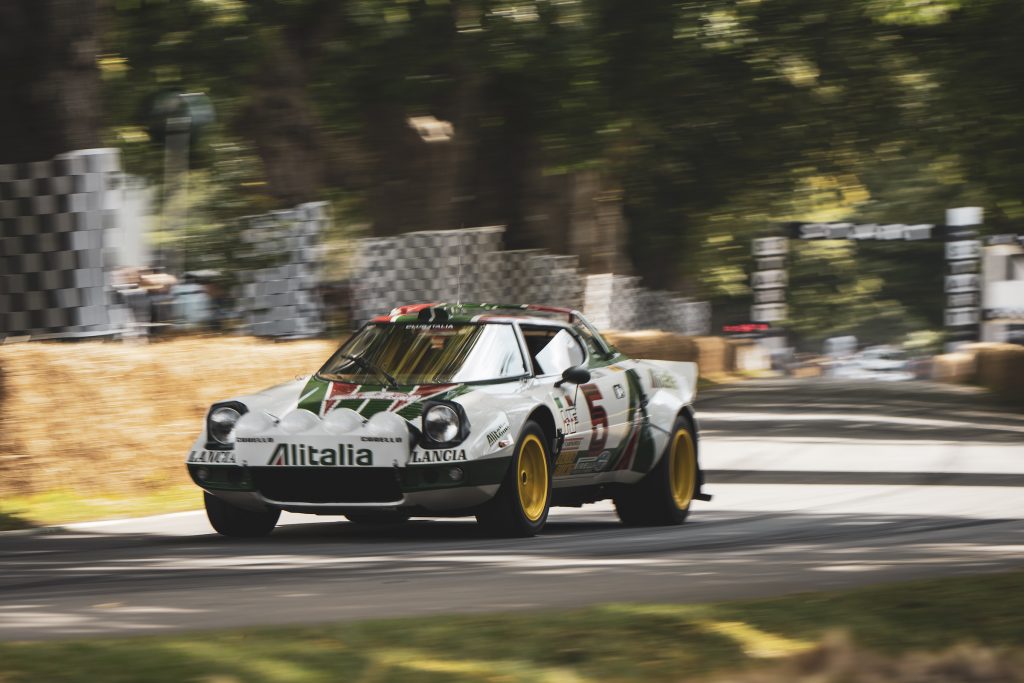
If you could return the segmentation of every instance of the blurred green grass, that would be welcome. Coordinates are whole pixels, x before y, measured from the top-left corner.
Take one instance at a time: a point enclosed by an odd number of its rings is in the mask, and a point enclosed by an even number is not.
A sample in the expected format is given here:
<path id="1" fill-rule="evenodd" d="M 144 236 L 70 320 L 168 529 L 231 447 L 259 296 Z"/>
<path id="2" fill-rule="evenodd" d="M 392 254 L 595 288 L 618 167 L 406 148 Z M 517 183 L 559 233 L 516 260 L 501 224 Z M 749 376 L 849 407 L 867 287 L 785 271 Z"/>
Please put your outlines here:
<path id="1" fill-rule="evenodd" d="M 20 496 L 5 496 L 0 499 L 0 531 L 79 522 L 153 515 L 202 508 L 202 491 L 193 484 L 154 487 L 147 489 L 117 492 L 96 492 L 87 490 L 61 489 Z"/>
<path id="2" fill-rule="evenodd" d="M 0 644 L 0 681 L 200 681 L 224 683 L 231 681 L 301 682 L 330 681 L 675 681 L 730 672 L 724 680 L 755 667 L 776 667 L 819 646 L 837 629 L 846 630 L 856 651 L 895 656 L 918 650 L 939 651 L 967 641 L 1000 648 L 1018 659 L 1024 642 L 1024 570 L 1010 573 L 913 582 L 830 593 L 804 594 L 774 599 L 695 605 L 614 604 L 567 612 L 530 612 L 474 616 L 441 616 L 304 627 L 268 627 L 131 638 Z"/>

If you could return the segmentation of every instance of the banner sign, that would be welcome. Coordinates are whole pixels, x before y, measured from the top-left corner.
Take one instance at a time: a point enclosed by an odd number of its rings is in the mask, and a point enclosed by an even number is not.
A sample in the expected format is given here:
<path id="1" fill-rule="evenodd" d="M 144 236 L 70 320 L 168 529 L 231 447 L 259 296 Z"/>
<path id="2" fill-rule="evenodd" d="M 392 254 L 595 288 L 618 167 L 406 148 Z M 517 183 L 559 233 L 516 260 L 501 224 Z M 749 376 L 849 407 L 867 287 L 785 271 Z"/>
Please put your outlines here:
<path id="1" fill-rule="evenodd" d="M 776 289 L 758 289 L 754 290 L 754 303 L 757 304 L 784 303 L 786 300 L 786 290 L 781 288 Z"/>
<path id="2" fill-rule="evenodd" d="M 784 304 L 766 304 L 764 305 L 755 305 L 751 307 L 751 319 L 757 322 L 763 322 L 767 323 L 783 321 L 787 316 L 787 306 Z"/>
<path id="3" fill-rule="evenodd" d="M 945 312 L 945 326 L 950 327 L 975 326 L 979 324 L 981 319 L 979 308 L 948 308 Z"/>
<path id="4" fill-rule="evenodd" d="M 752 254 L 756 258 L 785 255 L 788 251 L 788 239 L 785 237 L 769 237 L 754 239 L 753 241 Z"/>
<path id="5" fill-rule="evenodd" d="M 784 270 L 768 270 L 764 271 L 755 271 L 751 276 L 752 287 L 755 289 L 780 288 L 784 288 L 787 283 L 787 272 Z"/>
<path id="6" fill-rule="evenodd" d="M 961 240 L 946 242 L 945 247 L 945 256 L 947 261 L 976 260 L 980 258 L 982 246 L 981 240 Z"/>
<path id="7" fill-rule="evenodd" d="M 978 292 L 967 292 L 965 293 L 948 294 L 947 299 L 947 307 L 951 308 L 976 307 L 980 306 L 980 296 Z"/>
<path id="8" fill-rule="evenodd" d="M 945 278 L 945 293 L 970 292 L 979 291 L 981 282 L 979 274 L 962 274 L 960 275 L 947 275 Z"/>
<path id="9" fill-rule="evenodd" d="M 794 238 L 809 240 L 827 239 L 870 240 L 897 240 L 914 241 L 931 239 L 936 226 L 932 224 L 859 224 L 839 222 L 835 223 L 789 223 L 790 233 Z"/>

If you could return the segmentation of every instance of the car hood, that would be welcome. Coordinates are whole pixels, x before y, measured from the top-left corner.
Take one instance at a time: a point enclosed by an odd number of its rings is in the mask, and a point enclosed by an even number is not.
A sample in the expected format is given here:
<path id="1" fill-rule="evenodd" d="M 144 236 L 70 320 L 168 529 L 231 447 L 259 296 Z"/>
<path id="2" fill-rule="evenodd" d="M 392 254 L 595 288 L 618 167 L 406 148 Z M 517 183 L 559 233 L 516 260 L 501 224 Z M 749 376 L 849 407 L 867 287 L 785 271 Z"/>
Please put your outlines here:
<path id="1" fill-rule="evenodd" d="M 465 384 L 453 383 L 389 387 L 380 385 L 360 384 L 329 380 L 312 375 L 302 389 L 297 407 L 311 412 L 321 417 L 338 408 L 349 408 L 367 419 L 380 412 L 393 412 L 409 420 L 417 418 L 422 412 L 424 401 L 429 399 L 442 400 L 452 400 L 469 392 L 471 388 Z"/>

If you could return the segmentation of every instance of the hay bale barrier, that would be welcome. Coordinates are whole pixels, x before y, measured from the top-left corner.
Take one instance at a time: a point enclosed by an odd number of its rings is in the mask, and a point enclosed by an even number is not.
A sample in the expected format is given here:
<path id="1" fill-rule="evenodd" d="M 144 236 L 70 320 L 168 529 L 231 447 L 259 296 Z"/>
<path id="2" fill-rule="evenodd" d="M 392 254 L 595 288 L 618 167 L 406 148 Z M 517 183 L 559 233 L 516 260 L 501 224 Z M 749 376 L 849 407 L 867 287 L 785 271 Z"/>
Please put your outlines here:
<path id="1" fill-rule="evenodd" d="M 1024 346 L 996 343 L 979 343 L 964 346 L 952 353 L 934 357 L 932 379 L 939 381 L 966 384 L 976 384 L 988 389 L 1001 398 L 1015 404 L 1024 406 Z"/>
<path id="2" fill-rule="evenodd" d="M 736 370 L 737 353 L 735 348 L 736 342 L 719 337 L 690 337 L 672 333 L 650 330 L 631 332 L 609 332 L 603 333 L 607 340 L 622 352 L 634 358 L 694 362 L 698 363 L 700 375 L 707 378 L 721 377 Z"/>
<path id="3" fill-rule="evenodd" d="M 136 491 L 188 482 L 183 459 L 201 427 L 207 407 L 215 401 L 253 392 L 317 370 L 338 344 L 332 341 L 269 342 L 245 338 L 186 338 L 144 345 L 99 342 L 10 344 L 0 346 L 0 363 L 4 376 L 4 399 L 0 407 L 0 495 L 28 494 L 61 489 L 87 493 Z"/>
<path id="4" fill-rule="evenodd" d="M 1011 344 L 986 344 L 977 350 L 976 360 L 977 368 L 977 382 L 1003 398 L 1018 404 L 1024 405 L 1024 347 Z"/>
<path id="5" fill-rule="evenodd" d="M 278 342 L 236 337 L 188 337 L 147 344 L 107 342 L 37 342 L 0 345 L 0 496 L 23 495 L 70 489 L 82 495 L 137 492 L 188 483 L 183 461 L 211 403 L 256 391 L 316 371 L 342 340 L 313 340 Z M 608 333 L 609 341 L 632 357 L 697 362 L 703 377 L 724 377 L 733 370 L 737 355 L 728 341 L 713 337 L 690 337 L 657 331 Z"/>
<path id="6" fill-rule="evenodd" d="M 962 384 L 974 383 L 977 376 L 976 358 L 975 353 L 957 352 L 934 357 L 932 364 L 932 378 L 937 381 Z"/>

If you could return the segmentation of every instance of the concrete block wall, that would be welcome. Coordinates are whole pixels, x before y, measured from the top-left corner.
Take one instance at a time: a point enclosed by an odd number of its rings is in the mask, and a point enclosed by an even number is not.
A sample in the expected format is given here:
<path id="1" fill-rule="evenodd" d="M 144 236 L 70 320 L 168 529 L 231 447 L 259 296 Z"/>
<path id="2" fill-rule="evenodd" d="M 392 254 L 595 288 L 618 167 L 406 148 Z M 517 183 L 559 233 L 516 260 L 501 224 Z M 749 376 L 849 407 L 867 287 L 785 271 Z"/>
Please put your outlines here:
<path id="1" fill-rule="evenodd" d="M 325 330 L 324 312 L 318 291 L 322 258 L 321 241 L 328 220 L 326 202 L 304 203 L 290 210 L 275 211 L 262 215 L 243 218 L 241 236 L 247 258 L 265 265 L 240 272 L 236 305 L 249 333 L 258 336 L 281 338 L 313 337 Z"/>
<path id="2" fill-rule="evenodd" d="M 689 336 L 709 335 L 711 310 L 709 302 L 696 302 L 670 292 L 646 289 L 641 286 L 637 277 L 607 273 L 586 276 L 583 312 L 592 323 L 600 329 L 631 330 L 653 329 L 667 331 Z"/>
<path id="3" fill-rule="evenodd" d="M 564 306 L 580 310 L 600 329 L 661 329 L 692 335 L 708 334 L 710 326 L 710 306 L 705 302 L 694 302 L 671 293 L 645 290 L 637 277 L 612 274 L 583 275 L 576 256 L 555 255 L 539 249 L 519 250 L 501 250 L 502 227 L 485 227 L 459 230 L 418 232 L 392 237 L 360 240 L 355 261 L 359 266 L 352 279 L 353 322 L 359 324 L 400 304 L 433 301 L 474 301 L 496 303 L 537 303 Z"/>

